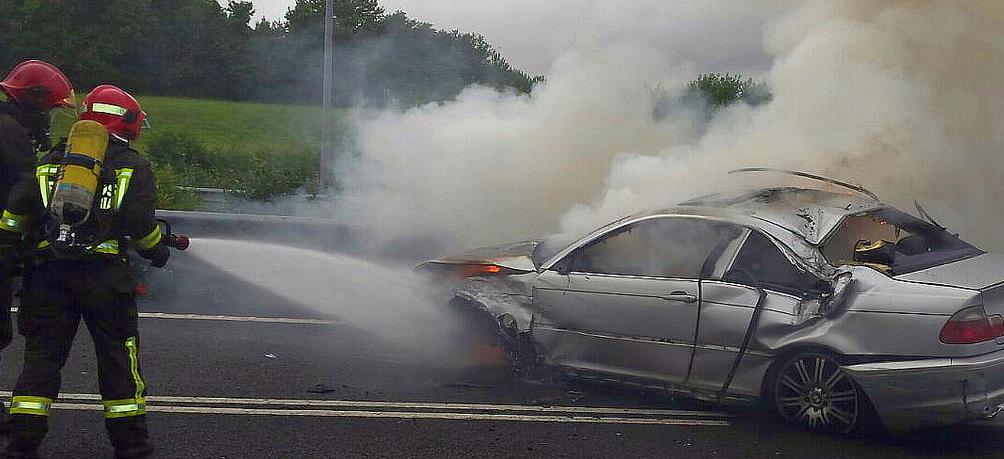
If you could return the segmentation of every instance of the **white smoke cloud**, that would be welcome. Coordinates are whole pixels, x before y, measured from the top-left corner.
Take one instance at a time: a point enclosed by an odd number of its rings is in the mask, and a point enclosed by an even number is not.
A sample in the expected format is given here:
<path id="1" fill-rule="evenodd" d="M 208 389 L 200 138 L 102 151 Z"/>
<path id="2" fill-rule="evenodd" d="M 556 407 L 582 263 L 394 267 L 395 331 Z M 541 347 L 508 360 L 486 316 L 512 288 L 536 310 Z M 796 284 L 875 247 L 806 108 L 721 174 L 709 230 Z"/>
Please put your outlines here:
<path id="1" fill-rule="evenodd" d="M 457 28 L 482 34 L 492 43 L 516 66 L 535 73 L 547 72 L 553 63 L 562 57 L 571 49 L 584 49 L 592 47 L 644 46 L 659 49 L 663 57 L 679 63 L 692 65 L 699 71 L 721 68 L 744 72 L 761 71 L 770 64 L 761 44 L 762 22 L 788 3 L 774 2 L 744 3 L 731 0 L 683 0 L 671 1 L 629 0 L 616 2 L 601 0 L 471 0 L 455 1 L 433 0 L 381 0 L 387 11 L 403 10 L 412 17 L 430 22 L 443 29 Z"/>
<path id="2" fill-rule="evenodd" d="M 666 204 L 723 186 L 730 168 L 757 165 L 800 169 L 850 179 L 871 187 L 889 201 L 907 207 L 916 197 L 965 237 L 991 247 L 1004 247 L 1004 238 L 995 228 L 1000 216 L 994 207 L 1004 196 L 999 177 L 1004 170 L 1004 86 L 1000 80 L 1004 66 L 1004 4 L 991 2 L 901 1 L 850 1 L 809 1 L 790 11 L 779 11 L 768 3 L 701 2 L 671 9 L 662 2 L 632 2 L 623 9 L 587 2 L 576 19 L 554 19 L 562 37 L 543 43 L 561 50 L 548 74 L 549 82 L 527 97 L 471 87 L 455 102 L 398 112 L 359 114 L 360 165 L 342 178 L 366 211 L 360 215 L 382 238 L 428 236 L 460 245 L 488 243 L 565 229 L 578 230 L 639 209 Z M 696 56 L 749 49 L 750 43 L 679 39 L 656 25 L 678 21 L 682 14 L 709 37 L 716 28 L 757 26 L 766 32 L 763 45 L 774 61 L 767 75 L 776 99 L 757 109 L 737 105 L 719 112 L 709 126 L 699 129 L 685 112 L 657 121 L 652 116 L 651 87 L 679 88 L 694 75 Z M 575 28 L 563 28 L 562 21 L 574 21 Z"/>
<path id="3" fill-rule="evenodd" d="M 380 0 L 380 4 L 387 12 L 404 11 L 412 18 L 432 23 L 439 29 L 456 29 L 481 33 L 518 67 L 536 73 L 547 72 L 553 63 L 570 49 L 592 42 L 607 44 L 622 42 L 633 44 L 643 41 L 662 50 L 677 61 L 690 61 L 700 72 L 726 67 L 736 71 L 749 72 L 764 70 L 770 63 L 760 44 L 763 21 L 789 3 L 777 2 L 740 5 L 731 0 L 689 0 L 669 2 L 634 0 L 615 2 L 595 0 Z M 257 18 L 280 20 L 295 0 L 253 0 Z M 224 6 L 227 0 L 219 0 Z"/>

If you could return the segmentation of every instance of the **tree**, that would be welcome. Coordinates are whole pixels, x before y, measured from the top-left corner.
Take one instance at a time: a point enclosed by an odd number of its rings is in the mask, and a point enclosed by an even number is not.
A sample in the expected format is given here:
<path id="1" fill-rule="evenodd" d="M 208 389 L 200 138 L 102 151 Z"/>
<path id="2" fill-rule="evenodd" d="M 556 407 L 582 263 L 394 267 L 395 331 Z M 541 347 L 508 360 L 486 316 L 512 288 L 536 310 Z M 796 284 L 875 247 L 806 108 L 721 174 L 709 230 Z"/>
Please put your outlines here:
<path id="1" fill-rule="evenodd" d="M 726 106 L 738 101 L 742 101 L 755 106 L 768 102 L 772 99 L 769 88 L 765 82 L 755 82 L 751 77 L 745 80 L 739 75 L 709 73 L 701 75 L 689 84 L 689 91 L 700 95 L 712 108 Z"/>
<path id="2" fill-rule="evenodd" d="M 334 9 L 336 38 L 348 36 L 362 32 L 380 32 L 385 10 L 379 6 L 377 0 L 334 0 Z M 295 4 L 285 15 L 288 31 L 292 33 L 299 33 L 303 32 L 315 34 L 319 32 L 323 35 L 323 26 L 326 0 L 296 0 Z"/>
<path id="3" fill-rule="evenodd" d="M 252 26 L 253 0 L 229 0 L 222 7 L 218 0 L 0 0 L 0 67 L 9 68 L 23 58 L 45 58 L 65 71 L 81 92 L 103 83 L 113 83 L 135 93 L 246 100 L 318 102 L 320 94 L 325 0 L 297 0 L 281 21 L 260 20 Z M 359 103 L 412 105 L 451 99 L 471 83 L 528 93 L 539 79 L 516 69 L 479 34 L 439 30 L 427 23 L 411 20 L 403 11 L 388 15 L 376 0 L 335 0 L 335 47 L 337 67 L 336 103 L 343 105 Z"/>

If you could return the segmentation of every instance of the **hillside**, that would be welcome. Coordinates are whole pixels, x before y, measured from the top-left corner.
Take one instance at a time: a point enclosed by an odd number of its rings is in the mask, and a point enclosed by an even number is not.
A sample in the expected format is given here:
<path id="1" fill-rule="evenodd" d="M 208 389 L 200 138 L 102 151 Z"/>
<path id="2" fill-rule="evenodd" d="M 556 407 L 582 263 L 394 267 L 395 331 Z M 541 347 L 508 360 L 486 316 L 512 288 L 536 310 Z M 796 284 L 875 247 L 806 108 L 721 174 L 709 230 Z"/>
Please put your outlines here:
<path id="1" fill-rule="evenodd" d="M 225 188 L 251 199 L 264 200 L 298 191 L 315 192 L 317 186 L 322 109 L 313 106 L 272 104 L 149 96 L 137 96 L 151 121 L 152 129 L 145 130 L 135 147 L 151 159 L 158 177 L 161 208 L 192 209 L 199 207 L 199 199 L 194 193 L 177 190 L 177 186 Z M 76 117 L 63 110 L 54 117 L 53 136 L 56 141 L 66 136 Z M 334 142 L 344 142 L 348 132 L 343 108 L 332 111 Z"/>
<path id="2" fill-rule="evenodd" d="M 276 151 L 301 150 L 316 150 L 320 140 L 321 130 L 320 125 L 322 109 L 316 106 L 272 104 L 150 96 L 137 96 L 149 118 L 153 129 L 145 130 L 137 145 L 141 151 L 151 140 L 164 135 L 180 133 L 210 149 L 263 150 Z M 66 135 L 72 122 L 69 116 L 60 115 L 55 118 L 54 137 L 58 138 Z M 333 116 L 337 120 L 344 116 L 344 110 L 337 109 Z"/>

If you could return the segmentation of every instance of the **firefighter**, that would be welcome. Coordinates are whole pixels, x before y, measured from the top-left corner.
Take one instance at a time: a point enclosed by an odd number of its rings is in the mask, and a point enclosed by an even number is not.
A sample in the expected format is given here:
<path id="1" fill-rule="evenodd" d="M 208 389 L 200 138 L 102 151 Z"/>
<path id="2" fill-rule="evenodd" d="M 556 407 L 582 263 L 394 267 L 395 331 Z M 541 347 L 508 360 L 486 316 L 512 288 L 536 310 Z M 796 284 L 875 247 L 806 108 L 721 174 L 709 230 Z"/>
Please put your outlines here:
<path id="1" fill-rule="evenodd" d="M 156 267 L 163 267 L 170 257 L 155 216 L 156 186 L 150 163 L 129 145 L 138 138 L 146 116 L 136 99 L 117 87 L 103 84 L 92 91 L 83 101 L 81 119 L 71 130 L 69 140 L 43 157 L 37 168 L 36 198 L 23 199 L 37 216 L 38 226 L 28 232 L 41 235 L 35 261 L 26 279 L 25 298 L 18 316 L 18 330 L 25 338 L 25 362 L 11 401 L 12 432 L 4 453 L 11 457 L 32 457 L 46 434 L 50 406 L 59 393 L 60 376 L 81 318 L 86 323 L 94 343 L 98 364 L 98 376 L 107 432 L 118 457 L 142 457 L 153 452 L 148 440 L 145 410 L 146 384 L 142 377 L 138 358 L 139 342 L 134 286 L 126 250 L 129 245 Z M 83 194 L 60 194 L 73 190 L 91 190 L 86 205 L 80 199 Z M 90 174 L 95 186 L 72 181 Z M 105 137 L 94 138 L 95 128 Z M 98 144 L 103 151 L 87 150 Z"/>
<path id="2" fill-rule="evenodd" d="M 6 205 L 8 197 L 14 188 L 30 187 L 35 183 L 34 174 L 37 151 L 47 150 L 52 147 L 49 132 L 50 112 L 60 107 L 73 109 L 75 103 L 72 86 L 66 76 L 60 70 L 45 62 L 31 59 L 16 66 L 0 84 L 7 101 L 0 103 L 0 206 Z M 9 311 L 13 298 L 13 279 L 16 253 L 22 251 L 24 219 L 19 215 L 5 211 L 0 219 L 0 351 L 10 343 L 12 336 L 12 328 Z"/>

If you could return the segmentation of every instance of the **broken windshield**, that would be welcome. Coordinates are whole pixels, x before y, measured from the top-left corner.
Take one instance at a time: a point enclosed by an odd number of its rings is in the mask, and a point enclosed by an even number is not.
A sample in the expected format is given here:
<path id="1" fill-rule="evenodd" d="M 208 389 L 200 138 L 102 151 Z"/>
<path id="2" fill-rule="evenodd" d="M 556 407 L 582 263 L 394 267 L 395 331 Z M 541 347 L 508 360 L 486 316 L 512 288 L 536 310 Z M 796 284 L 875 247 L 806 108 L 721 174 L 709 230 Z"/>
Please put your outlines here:
<path id="1" fill-rule="evenodd" d="M 887 208 L 847 217 L 838 229 L 831 234 L 820 247 L 825 258 L 833 265 L 867 264 L 894 275 L 904 274 L 976 256 L 984 252 L 945 230 L 893 208 Z"/>

